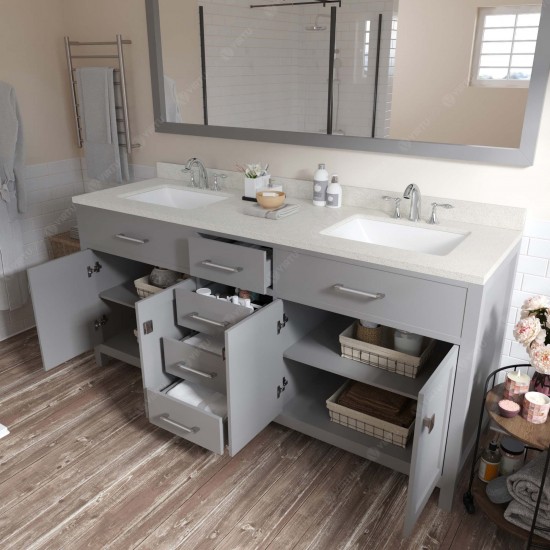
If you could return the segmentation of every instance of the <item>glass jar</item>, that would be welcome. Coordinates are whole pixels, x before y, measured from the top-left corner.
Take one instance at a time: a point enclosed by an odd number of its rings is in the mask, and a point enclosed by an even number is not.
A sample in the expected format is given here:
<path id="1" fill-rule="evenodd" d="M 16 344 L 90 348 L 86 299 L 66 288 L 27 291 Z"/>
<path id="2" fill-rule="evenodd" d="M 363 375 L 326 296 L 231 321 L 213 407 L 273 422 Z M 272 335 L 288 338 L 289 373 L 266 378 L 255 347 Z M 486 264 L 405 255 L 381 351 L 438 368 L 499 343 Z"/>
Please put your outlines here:
<path id="1" fill-rule="evenodd" d="M 499 465 L 502 457 L 498 451 L 498 446 L 496 441 L 492 441 L 489 445 L 487 449 L 484 450 L 481 456 L 478 472 L 478 476 L 480 480 L 487 483 L 499 476 Z"/>
<path id="2" fill-rule="evenodd" d="M 500 452 L 502 456 L 500 464 L 500 474 L 506 476 L 510 475 L 520 469 L 523 464 L 523 460 L 525 451 L 525 446 L 520 442 L 510 437 L 504 437 L 500 443 Z"/>

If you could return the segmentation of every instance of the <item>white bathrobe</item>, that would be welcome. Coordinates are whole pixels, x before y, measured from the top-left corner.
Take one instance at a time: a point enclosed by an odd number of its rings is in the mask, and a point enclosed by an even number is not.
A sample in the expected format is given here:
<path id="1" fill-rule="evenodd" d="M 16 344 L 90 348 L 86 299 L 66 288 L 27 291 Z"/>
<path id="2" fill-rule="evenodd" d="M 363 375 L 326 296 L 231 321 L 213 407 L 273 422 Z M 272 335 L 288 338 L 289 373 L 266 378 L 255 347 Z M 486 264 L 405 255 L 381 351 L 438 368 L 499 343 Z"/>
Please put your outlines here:
<path id="1" fill-rule="evenodd" d="M 19 113 L 14 89 L 11 85 L 0 81 L 0 311 L 14 310 L 25 304 L 28 299 L 28 286 L 25 269 L 26 263 L 21 224 L 19 212 L 26 210 L 26 196 L 22 174 L 23 166 L 23 137 Z"/>

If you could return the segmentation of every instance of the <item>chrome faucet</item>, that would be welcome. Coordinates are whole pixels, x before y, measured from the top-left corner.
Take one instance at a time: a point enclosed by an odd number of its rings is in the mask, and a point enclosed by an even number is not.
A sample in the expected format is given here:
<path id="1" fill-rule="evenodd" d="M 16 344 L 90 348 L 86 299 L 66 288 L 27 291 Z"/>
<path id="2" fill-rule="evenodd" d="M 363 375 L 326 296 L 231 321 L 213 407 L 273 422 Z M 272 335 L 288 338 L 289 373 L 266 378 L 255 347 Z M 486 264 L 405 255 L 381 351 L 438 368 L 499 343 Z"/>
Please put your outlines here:
<path id="1" fill-rule="evenodd" d="M 202 189 L 208 189 L 208 174 L 206 169 L 201 161 L 197 158 L 193 157 L 188 160 L 185 166 L 184 170 L 185 172 L 190 171 L 197 166 L 199 175 L 198 182 L 198 187 Z M 193 172 L 191 172 L 191 182 L 192 186 L 195 186 L 194 183 L 195 182 Z"/>
<path id="2" fill-rule="evenodd" d="M 416 222 L 420 220 L 421 212 L 421 195 L 420 190 L 416 184 L 412 183 L 406 187 L 403 196 L 403 198 L 411 200 L 411 204 L 409 214 L 409 220 Z"/>

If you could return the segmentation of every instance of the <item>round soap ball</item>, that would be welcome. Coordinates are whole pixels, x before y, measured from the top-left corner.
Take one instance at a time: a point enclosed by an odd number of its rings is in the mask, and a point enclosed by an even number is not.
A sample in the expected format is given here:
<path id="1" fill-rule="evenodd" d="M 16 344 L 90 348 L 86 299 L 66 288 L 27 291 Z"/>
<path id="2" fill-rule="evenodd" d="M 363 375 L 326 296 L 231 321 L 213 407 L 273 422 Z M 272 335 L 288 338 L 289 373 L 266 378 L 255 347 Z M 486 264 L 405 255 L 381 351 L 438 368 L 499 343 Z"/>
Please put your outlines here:
<path id="1" fill-rule="evenodd" d="M 515 417 L 519 413 L 521 408 L 519 404 L 511 400 L 507 399 L 501 399 L 498 403 L 499 414 L 504 417 L 509 418 Z"/>
<path id="2" fill-rule="evenodd" d="M 270 209 L 277 208 L 283 204 L 286 197 L 285 193 L 281 191 L 275 191 L 268 190 L 264 191 L 260 191 L 256 193 L 256 197 L 257 201 L 262 207 L 266 209 Z"/>

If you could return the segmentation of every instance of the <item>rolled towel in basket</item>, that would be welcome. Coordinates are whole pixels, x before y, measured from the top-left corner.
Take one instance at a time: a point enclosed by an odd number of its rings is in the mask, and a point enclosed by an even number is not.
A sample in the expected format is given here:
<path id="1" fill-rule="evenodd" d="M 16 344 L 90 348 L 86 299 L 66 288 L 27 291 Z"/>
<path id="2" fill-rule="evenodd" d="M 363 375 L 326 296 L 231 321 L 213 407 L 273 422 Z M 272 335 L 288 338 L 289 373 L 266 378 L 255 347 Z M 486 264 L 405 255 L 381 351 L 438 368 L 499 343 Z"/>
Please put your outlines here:
<path id="1" fill-rule="evenodd" d="M 540 484 L 546 458 L 546 451 L 539 454 L 536 458 L 529 462 L 519 470 L 508 477 L 507 482 L 508 490 L 515 500 L 532 511 L 534 511 L 538 497 Z M 543 514 L 550 522 L 550 472 L 548 472 L 546 477 L 539 511 L 539 515 Z"/>

